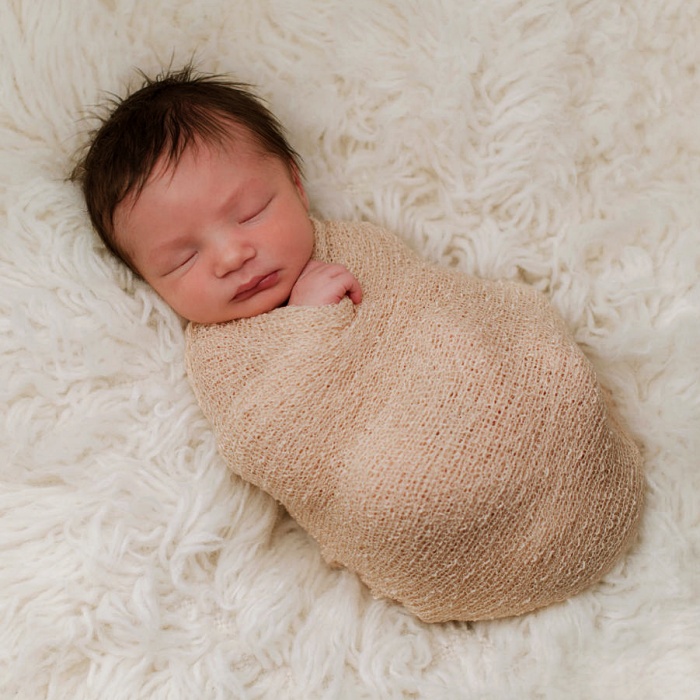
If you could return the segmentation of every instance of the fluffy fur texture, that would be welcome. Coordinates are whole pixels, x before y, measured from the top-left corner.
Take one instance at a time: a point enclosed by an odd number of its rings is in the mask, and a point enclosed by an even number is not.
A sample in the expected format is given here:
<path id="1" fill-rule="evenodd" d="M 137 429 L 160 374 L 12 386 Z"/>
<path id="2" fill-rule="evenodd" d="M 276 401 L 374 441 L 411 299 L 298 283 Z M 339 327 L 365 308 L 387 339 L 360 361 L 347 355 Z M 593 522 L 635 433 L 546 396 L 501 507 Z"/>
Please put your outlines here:
<path id="1" fill-rule="evenodd" d="M 593 584 L 612 568 L 636 533 L 644 495 L 639 452 L 610 410 L 593 369 L 545 297 L 528 285 L 480 279 L 421 259 L 392 233 L 367 223 L 314 221 L 316 259 L 344 265 L 357 277 L 364 295 L 357 307 L 348 299 L 332 306 L 283 308 L 231 323 L 187 326 L 186 366 L 200 405 L 213 427 L 221 454 L 235 473 L 272 495 L 318 542 L 324 559 L 357 573 L 375 596 L 399 601 L 425 622 L 468 621 L 518 615 L 564 600 Z"/>
<path id="2" fill-rule="evenodd" d="M 0 4 L 0 226 L 0 364 L 2 477 L 0 484 L 0 696 L 11 698 L 467 698 L 696 699 L 700 659 L 700 233 L 700 4 L 695 0 L 491 0 L 353 0 L 221 0 L 136 2 L 132 0 L 6 0 Z M 315 544 L 263 494 L 229 474 L 185 378 L 183 326 L 155 295 L 109 258 L 91 234 L 77 188 L 65 181 L 74 151 L 84 142 L 94 106 L 138 83 L 135 65 L 151 72 L 194 56 L 203 70 L 227 72 L 258 85 L 304 158 L 309 194 L 319 217 L 371 220 L 397 232 L 428 258 L 484 277 L 527 280 L 551 298 L 615 396 L 624 419 L 642 446 L 649 493 L 637 543 L 602 583 L 571 600 L 519 619 L 467 624 L 424 625 L 395 604 L 373 600 L 350 572 L 328 570 Z"/>

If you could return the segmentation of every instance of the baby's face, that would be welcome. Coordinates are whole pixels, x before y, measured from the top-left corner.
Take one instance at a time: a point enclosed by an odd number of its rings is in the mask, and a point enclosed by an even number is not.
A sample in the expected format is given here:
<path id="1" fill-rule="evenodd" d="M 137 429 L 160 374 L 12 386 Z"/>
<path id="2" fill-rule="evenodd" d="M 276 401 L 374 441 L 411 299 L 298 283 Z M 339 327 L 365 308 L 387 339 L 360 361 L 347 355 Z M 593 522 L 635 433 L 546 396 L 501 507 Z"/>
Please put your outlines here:
<path id="1" fill-rule="evenodd" d="M 221 148 L 201 143 L 186 149 L 175 166 L 157 165 L 138 198 L 128 197 L 118 206 L 115 215 L 116 236 L 143 277 L 175 311 L 188 320 L 203 323 L 218 323 L 262 314 L 285 303 L 293 286 L 312 254 L 314 242 L 313 226 L 308 214 L 308 202 L 298 172 L 276 157 L 264 154 L 247 136 Z"/>

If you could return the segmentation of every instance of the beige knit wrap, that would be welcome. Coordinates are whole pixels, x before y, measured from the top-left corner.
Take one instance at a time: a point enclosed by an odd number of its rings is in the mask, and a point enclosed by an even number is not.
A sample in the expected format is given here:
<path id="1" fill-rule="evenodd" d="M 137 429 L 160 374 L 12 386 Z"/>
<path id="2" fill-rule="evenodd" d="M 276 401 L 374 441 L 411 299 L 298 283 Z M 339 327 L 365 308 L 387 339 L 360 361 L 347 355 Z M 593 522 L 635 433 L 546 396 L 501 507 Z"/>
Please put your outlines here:
<path id="1" fill-rule="evenodd" d="M 356 307 L 347 298 L 335 306 L 281 308 L 254 318 L 218 325 L 188 327 L 188 371 L 200 405 L 214 427 L 221 452 L 234 472 L 273 496 L 318 542 L 326 560 L 355 571 L 375 595 L 398 600 L 424 621 L 471 620 L 516 615 L 567 598 L 599 579 L 616 561 L 635 532 L 644 492 L 638 450 L 612 415 L 590 365 L 544 296 L 523 285 L 483 281 L 423 261 L 390 233 L 366 224 L 315 222 L 317 259 L 345 264 L 360 280 L 365 299 Z"/>

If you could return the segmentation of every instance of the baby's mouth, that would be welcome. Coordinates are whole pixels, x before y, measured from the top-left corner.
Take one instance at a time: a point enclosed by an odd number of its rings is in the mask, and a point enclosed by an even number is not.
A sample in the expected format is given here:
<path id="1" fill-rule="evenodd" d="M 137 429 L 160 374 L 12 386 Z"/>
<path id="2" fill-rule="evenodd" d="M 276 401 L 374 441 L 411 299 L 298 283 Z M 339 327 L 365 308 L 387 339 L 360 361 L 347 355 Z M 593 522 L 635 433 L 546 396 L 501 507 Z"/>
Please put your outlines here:
<path id="1" fill-rule="evenodd" d="M 268 289 L 277 283 L 279 276 L 279 272 L 275 271 L 265 275 L 260 275 L 253 278 L 248 282 L 238 288 L 232 300 L 238 302 L 244 301 L 250 298 L 259 292 Z"/>

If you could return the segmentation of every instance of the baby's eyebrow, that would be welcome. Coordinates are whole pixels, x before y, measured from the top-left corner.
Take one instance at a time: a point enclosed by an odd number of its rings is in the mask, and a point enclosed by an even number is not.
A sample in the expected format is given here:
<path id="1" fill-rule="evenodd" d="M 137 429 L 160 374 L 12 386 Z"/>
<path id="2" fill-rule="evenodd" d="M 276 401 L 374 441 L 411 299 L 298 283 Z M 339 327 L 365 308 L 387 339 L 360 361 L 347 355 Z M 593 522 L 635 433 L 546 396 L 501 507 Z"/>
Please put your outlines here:
<path id="1" fill-rule="evenodd" d="M 251 179 L 245 179 L 224 198 L 217 212 L 218 215 L 223 216 L 228 214 L 245 204 L 248 198 L 253 197 L 265 186 L 264 182 Z"/>
<path id="2" fill-rule="evenodd" d="M 192 237 L 186 233 L 182 233 L 154 247 L 151 251 L 151 256 L 169 252 L 180 247 L 187 244 Z"/>
<path id="3" fill-rule="evenodd" d="M 189 245 L 192 237 L 186 233 L 182 233 L 152 248 L 146 255 L 146 264 L 155 268 L 164 266 L 168 264 L 168 256 L 175 253 L 176 251 Z"/>

